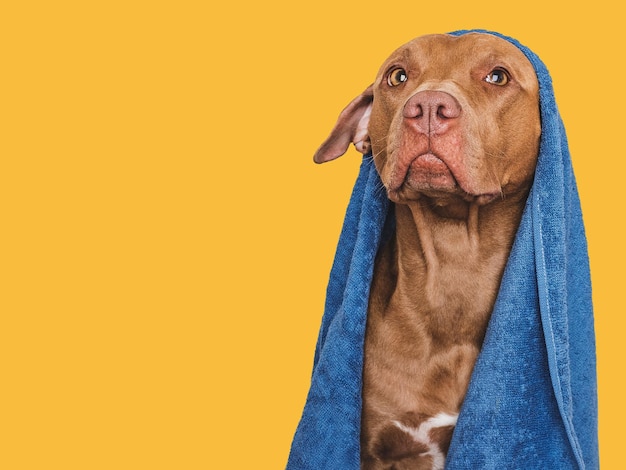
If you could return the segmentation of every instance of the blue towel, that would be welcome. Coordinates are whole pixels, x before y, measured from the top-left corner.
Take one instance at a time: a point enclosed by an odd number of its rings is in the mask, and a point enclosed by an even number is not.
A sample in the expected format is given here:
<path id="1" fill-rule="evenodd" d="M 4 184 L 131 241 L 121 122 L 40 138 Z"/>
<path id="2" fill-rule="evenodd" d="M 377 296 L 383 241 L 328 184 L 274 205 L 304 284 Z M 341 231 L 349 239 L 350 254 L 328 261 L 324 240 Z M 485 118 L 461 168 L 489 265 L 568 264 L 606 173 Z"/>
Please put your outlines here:
<path id="1" fill-rule="evenodd" d="M 598 469 L 597 412 L 595 341 L 587 247 L 579 201 L 564 128 L 555 101 L 549 72 L 534 53 L 514 40 L 496 33 L 477 30 L 504 38 L 519 48 L 533 64 L 539 79 L 542 134 L 535 177 L 506 267 L 486 335 L 453 436 L 446 463 L 446 469 Z M 347 211 L 328 285 L 326 304 L 315 355 L 311 385 L 301 420 L 295 434 L 287 466 L 287 470 L 357 470 L 360 466 L 360 434 L 363 345 L 368 298 L 376 252 L 386 231 L 394 229 L 388 201 L 370 155 L 363 160 Z M 451 34 L 460 35 L 471 31 L 459 31 Z"/>

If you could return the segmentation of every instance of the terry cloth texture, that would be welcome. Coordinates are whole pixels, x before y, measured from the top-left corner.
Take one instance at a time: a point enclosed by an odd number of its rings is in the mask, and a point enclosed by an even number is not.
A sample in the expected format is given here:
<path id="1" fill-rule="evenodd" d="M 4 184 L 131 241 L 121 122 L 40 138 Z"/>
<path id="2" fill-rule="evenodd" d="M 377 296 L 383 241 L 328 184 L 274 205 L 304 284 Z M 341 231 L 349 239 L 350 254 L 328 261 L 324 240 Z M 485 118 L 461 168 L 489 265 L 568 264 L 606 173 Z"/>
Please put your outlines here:
<path id="1" fill-rule="evenodd" d="M 451 33 L 483 32 L 502 37 L 517 46 L 533 64 L 539 79 L 542 134 L 535 177 L 506 267 L 486 335 L 453 436 L 445 469 L 597 469 L 598 464 L 595 340 L 587 247 L 579 201 L 564 128 L 555 101 L 550 76 L 545 66 L 534 53 L 514 40 L 493 32 L 477 30 Z M 369 291 L 376 252 L 384 232 L 394 228 L 387 198 L 370 156 L 365 156 L 348 207 L 329 282 L 325 310 L 315 354 L 311 385 L 301 420 L 295 434 L 287 466 L 287 470 L 357 470 L 360 466 L 360 434 L 363 345 Z"/>

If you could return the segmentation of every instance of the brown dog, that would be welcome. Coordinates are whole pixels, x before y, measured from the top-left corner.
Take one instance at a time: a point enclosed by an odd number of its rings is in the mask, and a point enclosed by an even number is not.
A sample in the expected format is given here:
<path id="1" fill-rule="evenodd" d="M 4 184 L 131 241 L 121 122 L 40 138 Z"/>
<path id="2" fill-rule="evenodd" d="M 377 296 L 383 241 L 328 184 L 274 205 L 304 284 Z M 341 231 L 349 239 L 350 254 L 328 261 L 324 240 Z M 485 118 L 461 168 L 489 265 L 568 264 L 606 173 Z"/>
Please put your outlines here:
<path id="1" fill-rule="evenodd" d="M 382 66 L 373 85 L 346 107 L 330 136 L 314 156 L 318 164 L 341 156 L 352 142 L 363 154 L 372 151 L 375 164 L 395 210 L 396 234 L 378 253 L 370 295 L 364 355 L 364 373 L 361 451 L 363 469 L 441 469 L 475 361 L 478 354 L 533 176 L 539 144 L 540 128 L 537 79 L 533 67 L 519 49 L 504 40 L 488 34 L 473 33 L 461 36 L 433 35 L 418 38 L 397 49 Z"/>

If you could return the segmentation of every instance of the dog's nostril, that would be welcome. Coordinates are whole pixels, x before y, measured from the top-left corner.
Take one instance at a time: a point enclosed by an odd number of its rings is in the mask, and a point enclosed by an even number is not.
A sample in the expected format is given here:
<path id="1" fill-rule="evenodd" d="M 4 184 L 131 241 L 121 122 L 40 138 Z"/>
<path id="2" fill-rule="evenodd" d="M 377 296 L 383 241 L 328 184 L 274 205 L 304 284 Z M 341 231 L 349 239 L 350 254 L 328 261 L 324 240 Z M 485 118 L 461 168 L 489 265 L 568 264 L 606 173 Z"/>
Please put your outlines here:
<path id="1" fill-rule="evenodd" d="M 437 107 L 436 112 L 436 116 L 441 119 L 454 119 L 460 117 L 460 108 L 454 101 L 449 103 L 440 103 Z"/>

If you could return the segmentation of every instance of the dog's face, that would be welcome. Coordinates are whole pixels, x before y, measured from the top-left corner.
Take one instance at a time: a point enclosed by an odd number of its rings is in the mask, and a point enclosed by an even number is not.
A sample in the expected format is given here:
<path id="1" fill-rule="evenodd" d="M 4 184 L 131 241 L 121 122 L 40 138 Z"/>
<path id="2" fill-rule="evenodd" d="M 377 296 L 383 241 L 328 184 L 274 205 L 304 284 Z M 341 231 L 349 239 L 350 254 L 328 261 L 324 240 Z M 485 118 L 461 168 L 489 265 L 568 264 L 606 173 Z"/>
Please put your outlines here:
<path id="1" fill-rule="evenodd" d="M 402 203 L 426 196 L 439 201 L 458 199 L 485 204 L 495 199 L 529 187 L 534 171 L 539 144 L 540 128 L 537 79 L 532 65 L 519 49 L 505 40 L 489 34 L 472 33 L 457 37 L 446 35 L 431 35 L 418 38 L 397 49 L 383 64 L 373 85 L 345 109 L 328 141 L 317 151 L 316 162 L 326 161 L 341 155 L 351 140 L 361 152 L 372 151 L 377 169 L 392 201 Z"/>

